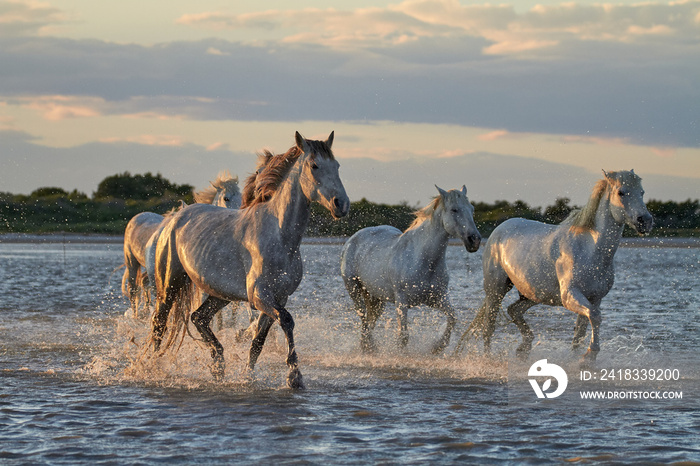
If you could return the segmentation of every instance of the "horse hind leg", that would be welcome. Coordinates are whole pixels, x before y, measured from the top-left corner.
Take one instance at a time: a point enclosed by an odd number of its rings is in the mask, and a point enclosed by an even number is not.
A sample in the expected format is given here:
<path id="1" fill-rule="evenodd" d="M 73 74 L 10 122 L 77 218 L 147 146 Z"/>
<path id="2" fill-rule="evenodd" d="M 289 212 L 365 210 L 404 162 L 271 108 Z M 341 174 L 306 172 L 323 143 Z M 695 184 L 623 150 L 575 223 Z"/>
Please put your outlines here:
<path id="1" fill-rule="evenodd" d="M 364 300 L 365 302 L 365 311 L 363 315 L 361 315 L 361 339 L 360 343 L 362 352 L 367 353 L 372 353 L 376 351 L 376 345 L 373 338 L 373 331 L 376 325 L 376 322 L 383 312 L 385 306 L 385 302 L 379 298 L 375 298 L 365 291 L 366 295 Z"/>
<path id="2" fill-rule="evenodd" d="M 532 343 L 534 339 L 534 335 L 530 327 L 524 319 L 524 314 L 528 309 L 536 304 L 535 302 L 530 300 L 521 294 L 519 300 L 511 304 L 508 308 L 507 312 L 520 331 L 523 338 L 522 342 L 517 348 L 516 353 L 520 359 L 526 359 L 532 347 Z"/>
<path id="3" fill-rule="evenodd" d="M 447 319 L 447 325 L 445 331 L 438 341 L 433 346 L 431 350 L 432 354 L 438 354 L 442 353 L 449 343 L 453 329 L 456 324 L 455 312 L 448 300 L 444 300 L 437 308 L 444 313 Z"/>
<path id="4" fill-rule="evenodd" d="M 139 264 L 132 260 L 127 259 L 125 262 L 125 270 L 123 280 L 123 286 L 125 292 L 128 296 L 132 313 L 134 318 L 138 318 L 138 296 L 139 286 L 138 282 L 139 268 L 140 268 Z"/>
<path id="5" fill-rule="evenodd" d="M 465 339 L 469 334 L 481 332 L 484 344 L 484 348 L 486 352 L 490 352 L 491 340 L 495 330 L 498 313 L 501 308 L 501 303 L 505 296 L 512 288 L 513 284 L 503 270 L 496 280 L 490 279 L 489 281 L 485 276 L 484 285 L 486 295 L 483 303 L 474 319 L 470 324 L 460 340 L 459 346 L 461 347 Z"/>
<path id="6" fill-rule="evenodd" d="M 223 347 L 211 329 L 210 324 L 214 315 L 230 302 L 216 297 L 208 296 L 202 304 L 191 316 L 191 320 L 201 335 L 203 340 L 210 348 L 213 363 L 211 367 L 212 374 L 216 380 L 221 380 L 224 374 L 225 364 L 224 362 Z"/>
<path id="7" fill-rule="evenodd" d="M 354 304 L 355 311 L 359 316 L 361 320 L 360 341 L 360 345 L 362 353 L 371 353 L 375 351 L 376 347 L 372 337 L 372 333 L 377 321 L 383 310 L 384 304 L 382 300 L 372 297 L 362 284 L 358 278 L 352 278 L 346 282 L 348 292 Z"/>

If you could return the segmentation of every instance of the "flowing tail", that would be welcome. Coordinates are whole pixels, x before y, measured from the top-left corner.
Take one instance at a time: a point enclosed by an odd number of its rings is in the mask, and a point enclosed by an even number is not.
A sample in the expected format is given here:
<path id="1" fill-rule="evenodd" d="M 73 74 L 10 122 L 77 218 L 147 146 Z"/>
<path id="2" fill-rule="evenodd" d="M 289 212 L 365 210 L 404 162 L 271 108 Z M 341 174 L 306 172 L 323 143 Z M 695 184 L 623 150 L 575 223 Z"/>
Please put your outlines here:
<path id="1" fill-rule="evenodd" d="M 162 355 L 177 343 L 176 353 L 183 343 L 185 334 L 189 333 L 188 325 L 190 314 L 196 310 L 199 305 L 201 298 L 197 302 L 197 296 L 201 296 L 196 287 L 188 277 L 184 285 L 179 289 L 175 298 L 173 307 L 170 311 L 168 318 L 167 331 L 161 343 L 158 356 Z M 153 346 L 154 340 L 152 335 L 150 341 L 146 348 L 147 349 Z"/>

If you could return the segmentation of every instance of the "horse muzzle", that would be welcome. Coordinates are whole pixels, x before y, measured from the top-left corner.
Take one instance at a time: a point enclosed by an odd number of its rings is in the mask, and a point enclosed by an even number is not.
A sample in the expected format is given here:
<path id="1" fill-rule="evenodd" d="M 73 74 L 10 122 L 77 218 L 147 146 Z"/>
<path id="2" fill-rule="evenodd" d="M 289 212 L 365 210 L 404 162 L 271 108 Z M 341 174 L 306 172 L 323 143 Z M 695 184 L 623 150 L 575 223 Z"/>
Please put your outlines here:
<path id="1" fill-rule="evenodd" d="M 330 200 L 331 207 L 330 210 L 331 214 L 334 219 L 338 219 L 344 217 L 349 213 L 350 207 L 350 202 L 347 197 L 343 198 L 335 197 Z"/>
<path id="2" fill-rule="evenodd" d="M 650 213 L 646 213 L 646 214 L 638 216 L 634 223 L 634 229 L 641 235 L 648 234 L 652 230 L 653 226 L 653 218 Z"/>
<path id="3" fill-rule="evenodd" d="M 482 237 L 478 234 L 472 234 L 467 237 L 464 241 L 464 245 L 468 252 L 472 253 L 478 251 Z"/>

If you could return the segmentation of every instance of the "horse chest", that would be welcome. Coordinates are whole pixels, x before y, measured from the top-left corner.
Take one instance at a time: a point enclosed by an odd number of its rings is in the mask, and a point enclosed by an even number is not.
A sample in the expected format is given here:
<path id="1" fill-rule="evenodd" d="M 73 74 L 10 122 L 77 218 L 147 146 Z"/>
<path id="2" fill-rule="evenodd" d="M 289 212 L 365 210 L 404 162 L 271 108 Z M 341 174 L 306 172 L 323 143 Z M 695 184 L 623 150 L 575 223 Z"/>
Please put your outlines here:
<path id="1" fill-rule="evenodd" d="M 606 296 L 614 284 L 614 271 L 612 267 L 606 267 L 602 265 L 591 265 L 577 278 L 576 283 L 582 294 L 592 301 L 599 300 Z"/>
<path id="2" fill-rule="evenodd" d="M 402 295 L 403 299 L 408 301 L 408 305 L 414 305 L 432 302 L 436 296 L 441 296 L 446 293 L 448 282 L 447 274 L 443 272 L 443 268 L 423 264 L 412 269 L 402 270 L 394 279 L 394 286 L 398 294 Z"/>

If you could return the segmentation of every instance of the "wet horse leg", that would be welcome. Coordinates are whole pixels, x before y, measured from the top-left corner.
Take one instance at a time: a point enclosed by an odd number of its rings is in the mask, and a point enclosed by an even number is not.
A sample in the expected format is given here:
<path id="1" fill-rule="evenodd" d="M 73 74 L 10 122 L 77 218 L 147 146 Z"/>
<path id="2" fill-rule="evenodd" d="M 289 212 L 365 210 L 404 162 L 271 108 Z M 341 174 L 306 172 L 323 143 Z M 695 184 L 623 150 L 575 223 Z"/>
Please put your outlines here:
<path id="1" fill-rule="evenodd" d="M 396 312 L 397 310 L 398 332 L 398 343 L 401 348 L 406 347 L 409 339 L 409 336 L 407 326 L 407 313 L 409 306 L 402 303 L 397 298 L 397 305 Z"/>
<path id="2" fill-rule="evenodd" d="M 264 313 L 261 312 L 257 320 L 250 326 L 254 326 L 254 333 L 249 354 L 248 367 L 252 371 L 262 350 L 262 349 L 270 328 L 274 322 L 274 319 Z"/>
<path id="3" fill-rule="evenodd" d="M 589 319 L 582 315 L 578 315 L 575 325 L 573 342 L 572 343 L 572 349 L 575 351 L 579 349 L 582 343 L 586 333 L 588 327 Z"/>
<path id="4" fill-rule="evenodd" d="M 353 301 L 355 310 L 361 320 L 360 341 L 360 345 L 362 353 L 370 353 L 377 350 L 372 337 L 372 332 L 376 324 L 377 319 L 382 313 L 384 303 L 380 300 L 372 297 L 366 289 L 361 283 L 358 278 L 354 278 L 346 283 L 349 295 Z"/>
<path id="5" fill-rule="evenodd" d="M 433 346 L 431 350 L 432 354 L 437 354 L 442 353 L 449 343 L 453 329 L 456 323 L 455 312 L 448 298 L 444 297 L 437 305 L 437 309 L 444 313 L 447 319 L 447 325 L 445 331 L 442 336 Z"/>
<path id="6" fill-rule="evenodd" d="M 222 346 L 211 329 L 210 324 L 213 316 L 229 303 L 229 301 L 211 296 L 208 296 L 195 312 L 192 313 L 191 320 L 199 332 L 205 342 L 210 348 L 213 361 L 211 369 L 212 374 L 217 381 L 223 377 L 225 366 Z"/>
<path id="7" fill-rule="evenodd" d="M 561 295 L 563 307 L 576 313 L 581 317 L 588 319 L 592 329 L 591 342 L 589 347 L 583 358 L 584 362 L 595 361 L 600 348 L 599 335 L 600 328 L 602 321 L 602 317 L 597 305 L 590 302 L 578 289 L 570 287 L 562 286 Z M 577 319 L 577 331 L 582 327 L 578 325 L 578 317 Z"/>
<path id="8" fill-rule="evenodd" d="M 487 271 L 486 265 L 484 269 L 484 282 L 485 298 L 480 310 L 472 324 L 481 327 L 483 331 L 484 347 L 487 352 L 490 350 L 491 339 L 495 330 L 497 317 L 503 300 L 505 296 L 513 287 L 513 283 L 508 276 L 504 269 L 498 264 L 491 263 Z"/>
<path id="9" fill-rule="evenodd" d="M 521 294 L 519 300 L 511 304 L 507 310 L 509 315 L 520 331 L 523 338 L 522 343 L 517 347 L 516 354 L 522 359 L 526 359 L 532 347 L 532 342 L 534 339 L 534 335 L 530 327 L 524 319 L 524 314 L 528 309 L 537 304 Z"/>
<path id="10" fill-rule="evenodd" d="M 286 359 L 286 363 L 290 370 L 287 377 L 287 385 L 293 389 L 303 389 L 304 387 L 302 375 L 298 367 L 298 359 L 295 348 L 293 332 L 294 326 L 294 321 L 291 315 L 284 307 L 284 302 L 280 303 L 276 301 L 272 292 L 266 285 L 257 285 L 251 294 L 249 290 L 250 303 L 262 313 L 258 320 L 258 326 L 255 337 L 252 342 L 251 347 L 248 366 L 252 369 L 262 349 L 266 337 L 272 323 L 269 319 L 273 319 L 279 322 L 280 326 L 286 337 L 288 348 L 288 354 Z"/>

